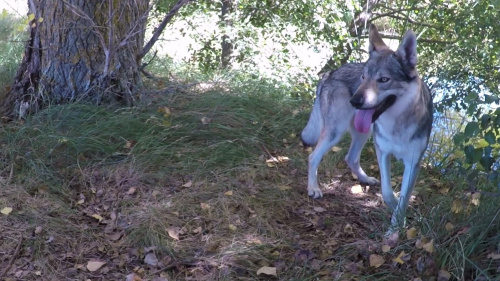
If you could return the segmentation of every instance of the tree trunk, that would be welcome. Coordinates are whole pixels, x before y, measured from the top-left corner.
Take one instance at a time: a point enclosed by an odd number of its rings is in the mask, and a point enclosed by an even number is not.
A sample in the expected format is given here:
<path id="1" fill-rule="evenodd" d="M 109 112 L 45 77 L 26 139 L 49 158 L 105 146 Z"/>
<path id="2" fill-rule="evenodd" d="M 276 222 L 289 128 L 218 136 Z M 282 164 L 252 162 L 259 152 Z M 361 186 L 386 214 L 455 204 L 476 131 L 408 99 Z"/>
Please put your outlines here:
<path id="1" fill-rule="evenodd" d="M 231 65 L 231 61 L 233 52 L 233 45 L 230 40 L 229 36 L 223 34 L 222 38 L 222 42 L 221 46 L 222 50 L 221 55 L 221 62 L 222 68 L 227 68 Z M 221 18 L 224 28 L 230 28 L 232 25 L 232 21 L 228 18 L 229 14 L 233 12 L 233 0 L 222 0 Z"/>
<path id="2" fill-rule="evenodd" d="M 115 102 L 131 104 L 136 97 L 141 81 L 139 73 L 143 45 L 150 0 L 97 0 L 93 1 L 79 0 L 28 0 L 30 19 L 30 37 L 26 44 L 24 56 L 11 90 L 1 99 L 0 110 L 1 116 L 11 119 L 20 118 L 49 104 L 57 104 L 81 100 L 88 100 L 97 104 Z"/>

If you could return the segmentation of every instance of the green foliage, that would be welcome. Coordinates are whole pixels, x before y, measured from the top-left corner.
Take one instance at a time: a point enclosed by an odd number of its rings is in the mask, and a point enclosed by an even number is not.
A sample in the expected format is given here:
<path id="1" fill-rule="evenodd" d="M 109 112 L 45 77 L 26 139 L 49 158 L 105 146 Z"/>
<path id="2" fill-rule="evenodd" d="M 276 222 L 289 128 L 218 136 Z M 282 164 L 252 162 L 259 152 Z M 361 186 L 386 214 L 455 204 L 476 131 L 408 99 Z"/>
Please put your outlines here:
<path id="1" fill-rule="evenodd" d="M 0 43 L 0 88 L 4 89 L 12 84 L 15 73 L 22 59 L 22 55 L 24 46 L 24 42 L 27 38 L 26 27 L 25 22 L 8 13 L 4 10 L 0 15 L 0 32 L 1 36 Z"/>

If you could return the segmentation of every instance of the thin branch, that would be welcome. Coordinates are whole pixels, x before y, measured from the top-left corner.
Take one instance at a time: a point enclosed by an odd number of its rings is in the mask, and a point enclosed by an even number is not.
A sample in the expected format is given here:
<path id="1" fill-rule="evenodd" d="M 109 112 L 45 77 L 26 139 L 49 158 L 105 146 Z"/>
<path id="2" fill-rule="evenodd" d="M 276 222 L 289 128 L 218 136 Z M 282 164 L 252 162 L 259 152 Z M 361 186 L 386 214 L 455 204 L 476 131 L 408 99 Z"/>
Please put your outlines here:
<path id="1" fill-rule="evenodd" d="M 405 17 L 392 14 L 393 15 L 386 15 L 389 17 L 400 20 L 405 20 L 415 25 L 416 25 L 433 28 L 434 29 L 438 29 L 439 27 L 430 24 L 419 22 L 417 22 L 417 21 L 413 19 L 408 16 Z"/>
<path id="2" fill-rule="evenodd" d="M 178 1 L 174 6 L 164 18 L 160 24 L 156 29 L 152 37 L 148 43 L 144 46 L 142 53 L 138 55 L 137 59 L 139 60 L 143 58 L 151 49 L 155 43 L 156 43 L 164 29 L 165 29 L 167 25 L 178 11 L 185 5 L 189 3 L 190 2 L 195 1 L 197 0 L 178 0 Z"/>
<path id="3" fill-rule="evenodd" d="M 23 241 L 24 240 L 23 235 L 21 235 L 18 242 L 17 246 L 14 253 L 13 254 L 9 263 L 0 276 L 0 277 L 4 277 L 8 272 L 9 271 L 20 252 Z"/>
<path id="4" fill-rule="evenodd" d="M 387 17 L 385 16 L 390 16 L 395 14 L 399 14 L 399 13 L 408 11 L 411 9 L 402 9 L 400 10 L 393 10 L 389 12 L 383 13 L 378 13 L 374 12 L 371 20 L 374 21 L 380 18 Z"/>
<path id="5" fill-rule="evenodd" d="M 418 42 L 430 43 L 441 44 L 453 44 L 457 42 L 457 40 L 452 41 L 448 41 L 431 39 L 420 39 L 419 37 Z M 399 40 L 402 38 L 399 36 L 389 34 L 385 34 L 381 33 L 381 37 L 385 39 L 392 39 Z M 368 35 L 365 35 L 361 37 L 364 38 L 368 38 Z"/>

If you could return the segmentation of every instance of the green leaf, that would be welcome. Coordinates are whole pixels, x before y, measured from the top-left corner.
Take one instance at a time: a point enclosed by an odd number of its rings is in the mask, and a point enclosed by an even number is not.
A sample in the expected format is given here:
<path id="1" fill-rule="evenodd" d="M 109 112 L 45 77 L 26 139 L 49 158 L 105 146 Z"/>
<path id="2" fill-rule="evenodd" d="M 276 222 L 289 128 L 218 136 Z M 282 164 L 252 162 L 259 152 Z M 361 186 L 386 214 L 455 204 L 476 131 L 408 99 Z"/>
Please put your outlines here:
<path id="1" fill-rule="evenodd" d="M 492 118 L 491 119 L 491 115 L 487 114 L 485 114 L 481 116 L 481 129 L 482 127 L 484 129 L 488 127 L 490 123 Z"/>
<path id="2" fill-rule="evenodd" d="M 481 165 L 484 169 L 485 171 L 489 172 L 491 170 L 491 166 L 493 163 L 493 161 L 491 157 L 487 156 L 482 156 L 484 157 L 481 157 L 480 161 L 479 161 Z"/>
<path id="3" fill-rule="evenodd" d="M 495 134 L 491 131 L 489 131 L 485 134 L 484 139 L 485 140 L 490 144 L 490 145 L 496 143 L 496 138 Z"/>
<path id="4" fill-rule="evenodd" d="M 464 133 L 465 138 L 470 138 L 475 136 L 479 133 L 480 129 L 478 123 L 473 121 L 467 124 L 465 128 Z"/>
<path id="5" fill-rule="evenodd" d="M 484 148 L 489 146 L 489 144 L 486 140 L 482 139 L 480 139 L 477 141 L 477 145 L 474 146 L 477 148 Z"/>
<path id="6" fill-rule="evenodd" d="M 467 145 L 464 149 L 465 154 L 467 163 L 472 164 L 477 163 L 481 158 L 483 154 L 483 150 L 479 148 L 476 148 L 472 145 Z"/>
<path id="7" fill-rule="evenodd" d="M 464 141 L 464 133 L 462 132 L 460 132 L 456 134 L 453 138 L 454 144 L 457 146 L 463 145 Z"/>
<path id="8" fill-rule="evenodd" d="M 490 95 L 484 95 L 485 99 L 485 103 L 489 104 L 494 103 L 498 103 L 499 99 L 498 97 Z"/>

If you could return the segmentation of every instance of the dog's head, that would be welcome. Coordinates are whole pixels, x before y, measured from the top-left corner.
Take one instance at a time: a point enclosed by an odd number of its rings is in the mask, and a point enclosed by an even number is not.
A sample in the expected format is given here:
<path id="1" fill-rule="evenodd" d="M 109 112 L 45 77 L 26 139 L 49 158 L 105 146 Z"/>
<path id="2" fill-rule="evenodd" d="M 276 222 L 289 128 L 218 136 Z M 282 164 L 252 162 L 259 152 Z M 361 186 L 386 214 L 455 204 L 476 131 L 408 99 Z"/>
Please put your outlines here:
<path id="1" fill-rule="evenodd" d="M 364 67 L 360 86 L 350 100 L 352 106 L 358 109 L 355 119 L 355 126 L 358 131 L 363 132 L 368 132 L 372 123 L 386 110 L 392 106 L 395 102 L 405 94 L 411 83 L 418 79 L 418 74 L 416 69 L 417 59 L 416 46 L 417 46 L 415 34 L 410 30 L 405 34 L 398 48 L 394 53 L 383 41 L 376 27 L 372 24 L 370 27 L 369 42 L 369 52 L 370 56 Z"/>

